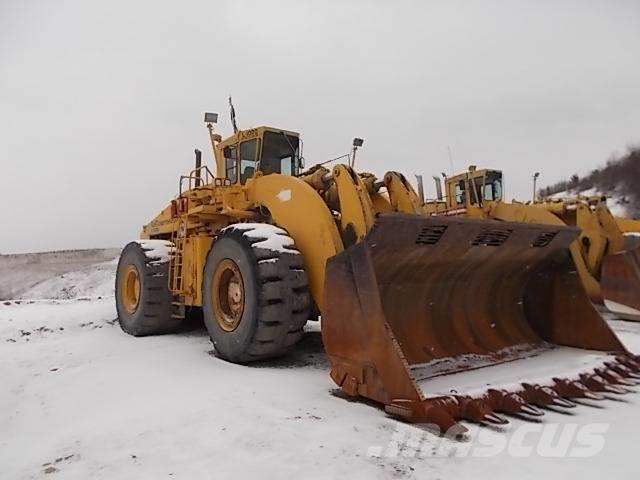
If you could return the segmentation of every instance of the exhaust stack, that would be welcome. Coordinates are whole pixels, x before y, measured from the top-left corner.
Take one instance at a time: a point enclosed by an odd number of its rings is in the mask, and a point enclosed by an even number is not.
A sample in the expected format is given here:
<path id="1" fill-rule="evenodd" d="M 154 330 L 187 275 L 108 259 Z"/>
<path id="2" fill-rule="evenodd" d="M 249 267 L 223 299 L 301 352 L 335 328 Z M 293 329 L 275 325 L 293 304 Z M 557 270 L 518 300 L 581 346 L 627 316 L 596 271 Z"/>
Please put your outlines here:
<path id="1" fill-rule="evenodd" d="M 199 149 L 195 149 L 194 151 L 195 155 L 195 187 L 200 187 L 201 183 L 201 175 L 202 157 L 202 153 Z"/>
<path id="2" fill-rule="evenodd" d="M 418 174 L 415 175 L 418 187 L 418 194 L 422 204 L 424 204 L 425 199 L 424 188 L 423 179 L 422 175 L 417 175 Z"/>

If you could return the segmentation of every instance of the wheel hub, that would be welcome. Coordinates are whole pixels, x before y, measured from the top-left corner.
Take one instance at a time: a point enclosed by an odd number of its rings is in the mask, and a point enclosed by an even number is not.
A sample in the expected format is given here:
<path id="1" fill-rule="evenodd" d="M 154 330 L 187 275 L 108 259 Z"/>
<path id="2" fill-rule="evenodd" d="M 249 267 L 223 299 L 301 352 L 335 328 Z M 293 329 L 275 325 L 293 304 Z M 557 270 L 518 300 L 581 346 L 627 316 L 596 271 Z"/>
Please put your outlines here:
<path id="1" fill-rule="evenodd" d="M 238 326 L 242 317 L 244 309 L 244 301 L 245 297 L 243 277 L 236 263 L 229 259 L 225 259 L 218 264 L 214 273 L 211 292 L 211 296 L 214 313 L 218 325 L 224 330 L 228 332 L 234 331 Z"/>
<path id="2" fill-rule="evenodd" d="M 126 267 L 123 274 L 122 295 L 122 302 L 125 309 L 129 314 L 133 314 L 137 309 L 139 304 L 141 287 L 140 280 L 140 276 L 136 266 L 131 264 Z"/>

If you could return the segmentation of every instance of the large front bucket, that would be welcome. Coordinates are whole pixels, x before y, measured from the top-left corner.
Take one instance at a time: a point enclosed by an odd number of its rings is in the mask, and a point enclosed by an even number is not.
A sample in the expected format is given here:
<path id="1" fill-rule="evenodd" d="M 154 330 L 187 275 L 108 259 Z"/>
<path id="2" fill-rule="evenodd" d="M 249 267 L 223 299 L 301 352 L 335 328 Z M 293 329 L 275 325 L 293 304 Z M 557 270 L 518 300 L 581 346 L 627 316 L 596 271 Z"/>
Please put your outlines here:
<path id="1" fill-rule="evenodd" d="M 506 421 L 495 412 L 537 415 L 542 413 L 536 406 L 558 405 L 573 406 L 566 398 L 598 396 L 594 391 L 621 390 L 614 380 L 624 384 L 640 367 L 635 357 L 630 356 L 587 298 L 567 249 L 579 233 L 575 228 L 402 214 L 381 215 L 366 238 L 328 261 L 322 317 L 322 336 L 331 364 L 331 377 L 348 395 L 360 395 L 385 404 L 387 411 L 412 421 L 434 423 L 442 429 L 461 429 L 457 419 L 502 423 Z"/>
<path id="2" fill-rule="evenodd" d="M 640 236 L 625 236 L 625 250 L 615 255 L 608 255 L 603 259 L 601 278 L 601 288 L 605 305 L 610 311 L 623 318 L 634 320 L 640 320 Z"/>

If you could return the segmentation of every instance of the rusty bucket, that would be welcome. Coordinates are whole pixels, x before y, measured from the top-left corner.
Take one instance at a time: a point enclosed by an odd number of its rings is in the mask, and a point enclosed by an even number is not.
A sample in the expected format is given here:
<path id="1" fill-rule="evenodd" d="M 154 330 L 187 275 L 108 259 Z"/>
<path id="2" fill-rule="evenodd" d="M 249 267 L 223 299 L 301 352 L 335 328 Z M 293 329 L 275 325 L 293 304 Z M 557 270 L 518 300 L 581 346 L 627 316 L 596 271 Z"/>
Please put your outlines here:
<path id="1" fill-rule="evenodd" d="M 331 364 L 331 376 L 347 395 L 365 397 L 382 403 L 388 412 L 410 421 L 436 424 L 442 431 L 459 432 L 465 430 L 458 420 L 497 423 L 508 421 L 499 414 L 542 415 L 541 406 L 575 406 L 569 399 L 587 397 L 598 398 L 603 391 L 622 391 L 621 385 L 632 383 L 640 368 L 637 358 L 627 353 L 619 340 L 593 307 L 582 286 L 568 249 L 580 232 L 572 227 L 434 217 L 406 214 L 381 214 L 366 238 L 328 261 L 322 317 L 322 336 Z"/>
<path id="2" fill-rule="evenodd" d="M 625 251 L 612 255 L 607 255 L 603 261 L 601 277 L 601 287 L 605 305 L 610 311 L 623 318 L 634 320 L 640 320 L 640 236 L 625 236 Z"/>

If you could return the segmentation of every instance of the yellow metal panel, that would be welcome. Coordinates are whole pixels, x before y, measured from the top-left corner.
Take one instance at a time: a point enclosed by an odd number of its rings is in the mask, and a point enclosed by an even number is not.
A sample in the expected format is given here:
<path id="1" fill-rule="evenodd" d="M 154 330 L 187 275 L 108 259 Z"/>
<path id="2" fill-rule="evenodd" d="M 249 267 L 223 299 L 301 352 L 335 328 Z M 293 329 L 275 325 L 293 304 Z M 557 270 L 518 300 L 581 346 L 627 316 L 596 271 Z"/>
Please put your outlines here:
<path id="1" fill-rule="evenodd" d="M 373 205 L 367 190 L 359 176 L 349 167 L 344 165 L 336 165 L 333 170 L 333 177 L 336 184 L 339 198 L 341 217 L 341 228 L 343 232 L 347 232 L 351 228 L 356 237 L 352 240 L 361 240 L 373 225 L 375 220 Z"/>
<path id="2" fill-rule="evenodd" d="M 321 307 L 324 287 L 325 267 L 327 259 L 342 251 L 343 245 L 336 223 L 324 201 L 312 187 L 298 178 L 276 174 L 272 174 L 251 179 L 247 184 L 249 197 L 252 202 L 265 208 L 270 212 L 273 223 L 287 230 L 303 256 L 312 295 L 317 305 Z"/>
<path id="3" fill-rule="evenodd" d="M 623 233 L 615 218 L 610 211 L 605 205 L 599 205 L 595 207 L 595 214 L 607 238 L 607 245 L 606 254 L 615 254 L 625 250 L 625 245 Z"/>
<path id="4" fill-rule="evenodd" d="M 500 220 L 555 225 L 566 225 L 561 219 L 548 210 L 531 205 L 519 204 L 511 204 L 500 202 L 491 202 L 485 204 L 484 210 L 488 217 Z M 599 283 L 590 270 L 584 259 L 579 240 L 572 242 L 570 249 L 577 271 L 588 294 L 594 300 L 602 302 L 602 295 Z"/>
<path id="5" fill-rule="evenodd" d="M 388 195 L 381 193 L 376 192 L 371 194 L 370 195 L 373 206 L 375 213 L 387 213 L 393 211 L 389 200 Z"/>
<path id="6" fill-rule="evenodd" d="M 576 207 L 576 218 L 575 225 L 581 229 L 581 233 L 579 238 L 581 250 L 589 269 L 592 273 L 599 272 L 602 260 L 607 248 L 607 238 L 595 213 L 591 211 L 588 205 L 579 203 Z"/>
<path id="7" fill-rule="evenodd" d="M 535 207 L 545 209 L 553 213 L 567 225 L 575 226 L 581 229 L 579 247 L 590 271 L 597 277 L 599 274 L 603 259 L 605 254 L 614 254 L 624 250 L 624 240 L 621 230 L 606 205 L 600 204 L 593 206 L 584 200 L 576 199 L 557 202 L 546 202 L 534 204 Z"/>
<path id="8" fill-rule="evenodd" d="M 213 238 L 209 236 L 196 236 L 194 237 L 188 237 L 185 241 L 183 256 L 183 264 L 184 288 L 187 293 L 184 300 L 186 305 L 197 306 L 202 306 L 202 286 L 204 266 L 207 255 L 213 243 Z"/>
<path id="9" fill-rule="evenodd" d="M 640 220 L 633 219 L 629 219 L 617 217 L 615 219 L 620 229 L 623 233 L 640 233 Z"/>
<path id="10" fill-rule="evenodd" d="M 387 172 L 384 177 L 384 180 L 390 200 L 391 206 L 394 211 L 405 213 L 419 213 L 423 211 L 421 201 L 411 185 L 402 174 L 395 172 Z"/>

